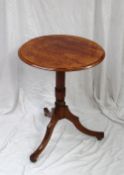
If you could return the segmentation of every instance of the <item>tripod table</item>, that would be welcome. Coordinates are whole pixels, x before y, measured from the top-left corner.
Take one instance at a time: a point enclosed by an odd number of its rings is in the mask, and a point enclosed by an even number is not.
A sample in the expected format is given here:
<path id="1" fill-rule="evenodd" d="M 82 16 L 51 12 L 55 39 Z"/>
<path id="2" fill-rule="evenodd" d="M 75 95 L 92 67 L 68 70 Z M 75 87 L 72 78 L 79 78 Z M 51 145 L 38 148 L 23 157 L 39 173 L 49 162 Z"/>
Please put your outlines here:
<path id="1" fill-rule="evenodd" d="M 101 46 L 95 42 L 78 36 L 68 35 L 47 35 L 45 36 L 37 37 L 23 44 L 19 50 L 19 56 L 21 60 L 30 65 L 39 68 L 46 70 L 55 71 L 56 73 L 56 80 L 55 95 L 56 99 L 54 108 L 50 111 L 46 108 L 44 108 L 44 115 L 50 117 L 50 121 L 47 128 L 45 135 L 41 143 L 34 153 L 30 157 L 30 159 L 33 163 L 37 160 L 40 154 L 44 149 L 47 145 L 49 141 L 55 126 L 60 119 L 66 119 L 73 123 L 78 130 L 88 135 L 93 136 L 100 140 L 104 137 L 104 132 L 93 131 L 88 129 L 81 124 L 78 117 L 71 113 L 68 106 L 66 105 L 65 98 L 65 91 L 66 93 L 65 84 L 65 73 L 69 71 L 76 71 L 85 69 L 90 68 L 100 63 L 104 59 L 105 53 Z"/>

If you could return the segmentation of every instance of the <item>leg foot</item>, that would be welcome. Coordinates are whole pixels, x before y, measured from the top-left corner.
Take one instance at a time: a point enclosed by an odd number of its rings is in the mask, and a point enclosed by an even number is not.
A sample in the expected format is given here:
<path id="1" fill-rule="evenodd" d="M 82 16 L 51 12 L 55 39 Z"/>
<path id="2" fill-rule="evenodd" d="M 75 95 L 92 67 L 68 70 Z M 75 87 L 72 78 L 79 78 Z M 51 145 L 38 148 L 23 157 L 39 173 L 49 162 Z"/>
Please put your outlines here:
<path id="1" fill-rule="evenodd" d="M 34 163 L 37 161 L 37 158 L 33 153 L 30 157 L 30 161 Z"/>
<path id="2" fill-rule="evenodd" d="M 47 109 L 49 108 L 44 108 L 44 114 L 45 116 L 50 118 L 51 116 L 51 112 Z"/>
<path id="3" fill-rule="evenodd" d="M 102 140 L 104 137 L 104 132 L 101 132 L 96 136 L 97 140 Z"/>
<path id="4" fill-rule="evenodd" d="M 53 116 L 54 112 L 54 108 L 52 108 L 51 112 L 47 109 L 49 108 L 44 108 L 44 115 L 47 117 L 51 118 Z"/>
<path id="5" fill-rule="evenodd" d="M 43 139 L 43 140 L 35 152 L 30 156 L 30 160 L 33 162 L 36 162 L 41 152 L 44 150 L 48 143 L 52 134 L 54 128 L 58 120 L 53 116 L 51 119 L 51 120 L 48 125 L 47 128 L 47 130 Z"/>

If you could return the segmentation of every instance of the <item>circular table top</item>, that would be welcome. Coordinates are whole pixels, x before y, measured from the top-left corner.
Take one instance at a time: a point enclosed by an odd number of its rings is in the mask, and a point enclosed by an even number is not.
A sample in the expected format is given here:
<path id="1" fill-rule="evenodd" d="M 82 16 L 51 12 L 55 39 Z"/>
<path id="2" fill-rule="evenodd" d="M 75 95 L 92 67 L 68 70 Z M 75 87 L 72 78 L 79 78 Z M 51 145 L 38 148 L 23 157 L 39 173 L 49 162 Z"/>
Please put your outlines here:
<path id="1" fill-rule="evenodd" d="M 19 50 L 19 57 L 26 63 L 35 67 L 37 67 L 43 69 L 51 70 L 56 71 L 64 71 L 62 72 L 69 71 L 74 71 L 89 68 L 94 66 L 98 64 L 104 59 L 105 53 L 101 46 L 96 43 L 95 42 L 81 37 L 68 35 L 46 35 L 48 36 L 43 36 L 36 38 L 33 39 L 27 42 L 23 45 L 21 47 Z"/>

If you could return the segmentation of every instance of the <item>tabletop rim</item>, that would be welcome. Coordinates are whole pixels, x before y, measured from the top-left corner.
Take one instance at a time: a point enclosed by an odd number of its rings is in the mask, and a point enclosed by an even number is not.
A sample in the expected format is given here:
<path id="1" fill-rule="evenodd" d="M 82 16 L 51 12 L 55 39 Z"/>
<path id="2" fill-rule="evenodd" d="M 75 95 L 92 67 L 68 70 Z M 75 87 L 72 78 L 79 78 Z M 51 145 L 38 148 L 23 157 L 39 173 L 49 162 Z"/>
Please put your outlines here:
<path id="1" fill-rule="evenodd" d="M 23 44 L 21 46 L 18 50 L 18 55 L 21 60 L 25 63 L 36 68 L 37 68 L 50 71 L 68 72 L 72 71 L 76 71 L 88 69 L 93 67 L 99 64 L 104 60 L 105 56 L 105 52 L 101 45 L 94 41 L 90 39 L 85 38 L 77 35 L 59 34 L 53 34 L 49 35 L 44 35 L 32 38 L 28 40 Z M 93 63 L 86 66 L 73 67 L 69 68 L 66 70 L 65 68 L 61 68 L 49 67 L 50 68 L 46 67 L 43 67 L 33 63 L 24 57 L 22 53 L 21 52 L 22 49 L 25 45 L 34 40 L 36 40 L 40 38 L 47 37 L 52 37 L 50 36 L 55 36 L 72 37 L 86 40 L 93 43 L 101 49 L 102 52 L 103 50 L 103 55 L 95 62 L 93 62 Z"/>

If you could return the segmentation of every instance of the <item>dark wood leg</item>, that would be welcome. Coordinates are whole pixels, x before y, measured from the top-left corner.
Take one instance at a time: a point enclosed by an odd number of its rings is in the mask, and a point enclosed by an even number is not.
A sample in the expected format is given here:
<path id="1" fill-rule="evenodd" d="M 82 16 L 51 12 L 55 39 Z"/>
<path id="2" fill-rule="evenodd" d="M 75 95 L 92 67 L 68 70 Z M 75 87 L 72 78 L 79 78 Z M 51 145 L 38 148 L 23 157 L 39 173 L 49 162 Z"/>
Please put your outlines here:
<path id="1" fill-rule="evenodd" d="M 47 128 L 47 130 L 42 142 L 41 143 L 35 152 L 30 156 L 30 160 L 33 162 L 36 162 L 39 156 L 43 150 L 44 150 L 48 143 L 50 139 L 55 126 L 58 120 L 57 118 L 53 116 L 51 119 L 51 120 L 48 125 Z"/>
<path id="2" fill-rule="evenodd" d="M 87 134 L 87 135 L 96 137 L 99 141 L 100 140 L 104 138 L 104 132 L 93 131 L 88 129 L 83 126 L 79 120 L 79 118 L 71 113 L 67 107 L 66 110 L 66 114 L 65 118 L 66 118 L 74 124 L 77 129 L 83 133 Z"/>

